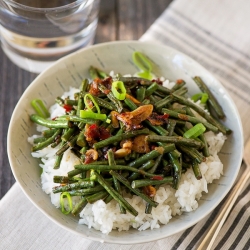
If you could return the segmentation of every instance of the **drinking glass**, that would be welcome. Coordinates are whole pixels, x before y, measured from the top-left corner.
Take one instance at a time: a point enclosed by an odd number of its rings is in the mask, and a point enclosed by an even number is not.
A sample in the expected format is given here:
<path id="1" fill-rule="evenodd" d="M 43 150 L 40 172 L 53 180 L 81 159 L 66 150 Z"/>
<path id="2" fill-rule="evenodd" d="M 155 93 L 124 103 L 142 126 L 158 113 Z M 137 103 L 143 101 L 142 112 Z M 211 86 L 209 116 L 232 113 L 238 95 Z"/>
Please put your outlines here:
<path id="1" fill-rule="evenodd" d="M 20 67 L 31 72 L 40 73 L 58 59 L 68 54 L 93 43 L 98 22 L 99 0 L 0 0 L 0 32 L 2 49 L 9 58 L 11 60 Z"/>

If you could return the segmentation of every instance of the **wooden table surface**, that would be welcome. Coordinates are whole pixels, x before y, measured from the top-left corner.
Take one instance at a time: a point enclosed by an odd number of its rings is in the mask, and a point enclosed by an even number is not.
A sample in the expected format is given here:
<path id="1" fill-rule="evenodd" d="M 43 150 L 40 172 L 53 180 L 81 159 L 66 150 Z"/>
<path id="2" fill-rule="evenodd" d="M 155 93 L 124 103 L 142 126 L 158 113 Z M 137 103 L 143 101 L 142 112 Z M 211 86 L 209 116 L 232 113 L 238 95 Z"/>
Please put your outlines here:
<path id="1" fill-rule="evenodd" d="M 150 26 L 170 4 L 171 0 L 101 0 L 99 19 L 95 43 L 107 42 L 117 40 L 138 40 Z M 9 163 L 7 153 L 7 134 L 10 118 L 16 104 L 24 91 L 35 78 L 37 75 L 21 69 L 14 65 L 5 55 L 0 48 L 0 199 L 3 197 L 15 182 Z"/>

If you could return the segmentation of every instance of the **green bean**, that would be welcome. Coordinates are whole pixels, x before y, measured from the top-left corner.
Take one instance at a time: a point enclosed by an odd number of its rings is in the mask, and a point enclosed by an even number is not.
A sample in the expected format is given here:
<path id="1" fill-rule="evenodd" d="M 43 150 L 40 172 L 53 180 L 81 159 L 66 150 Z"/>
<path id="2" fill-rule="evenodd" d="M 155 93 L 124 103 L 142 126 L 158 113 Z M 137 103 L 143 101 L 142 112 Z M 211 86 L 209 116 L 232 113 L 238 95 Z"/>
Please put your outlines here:
<path id="1" fill-rule="evenodd" d="M 59 149 L 56 153 L 57 156 L 61 155 L 70 147 L 67 142 L 64 142 L 64 143 Z"/>
<path id="2" fill-rule="evenodd" d="M 186 84 L 185 81 L 181 80 L 177 80 L 175 84 L 171 89 L 171 90 L 175 90 L 174 91 L 181 88 L 182 87 Z"/>
<path id="3" fill-rule="evenodd" d="M 188 88 L 186 87 L 182 87 L 173 92 L 173 94 L 181 96 L 183 96 L 188 92 Z"/>
<path id="4" fill-rule="evenodd" d="M 78 101 L 77 100 L 73 100 L 65 98 L 67 99 L 64 100 L 64 104 L 66 105 L 73 106 L 77 106 L 78 105 Z"/>
<path id="5" fill-rule="evenodd" d="M 68 172 L 68 177 L 70 178 L 83 172 L 81 169 L 75 169 Z"/>
<path id="6" fill-rule="evenodd" d="M 108 154 L 108 161 L 110 166 L 115 165 L 116 165 L 116 163 L 114 157 L 114 152 L 111 150 L 109 150 L 107 154 Z M 115 189 L 120 195 L 122 195 L 121 190 L 120 184 L 114 176 L 113 177 L 113 181 Z M 119 203 L 120 211 L 123 215 L 124 214 L 126 213 L 126 209 L 120 204 Z M 113 198 L 112 195 L 111 197 Z"/>
<path id="7" fill-rule="evenodd" d="M 115 97 L 111 91 L 107 89 L 104 85 L 100 84 L 98 84 L 98 87 L 100 91 L 107 95 L 108 98 L 112 101 L 116 108 L 117 112 L 121 113 L 121 112 L 123 109 L 122 103 L 117 99 Z"/>
<path id="8" fill-rule="evenodd" d="M 104 187 L 101 185 L 97 185 L 94 187 L 81 189 L 73 190 L 68 191 L 68 193 L 72 196 L 83 196 L 97 193 L 98 192 L 104 190 Z"/>
<path id="9" fill-rule="evenodd" d="M 160 147 L 148 153 L 143 155 L 139 158 L 129 163 L 128 166 L 135 168 L 137 168 L 139 167 L 146 162 L 148 162 L 148 161 L 158 157 L 158 156 L 171 151 L 175 149 L 175 148 L 174 144 L 170 144 L 165 147 L 167 148 L 161 147 Z"/>
<path id="10" fill-rule="evenodd" d="M 111 196 L 129 212 L 133 215 L 136 216 L 138 215 L 138 212 L 122 197 L 113 187 L 109 185 L 101 175 L 96 172 L 95 171 L 96 178 L 97 176 L 97 181 L 102 185 Z"/>
<path id="11" fill-rule="evenodd" d="M 84 197 L 76 204 L 71 212 L 74 216 L 80 215 L 79 214 L 88 203 L 86 198 L 88 197 Z"/>
<path id="12" fill-rule="evenodd" d="M 62 130 L 60 129 L 56 131 L 53 136 L 52 136 L 45 141 L 35 144 L 32 148 L 32 152 L 34 152 L 42 149 L 48 146 L 53 143 L 56 138 L 56 137 L 62 133 Z"/>
<path id="13" fill-rule="evenodd" d="M 61 135 L 58 135 L 55 139 L 55 140 L 51 145 L 50 144 L 51 148 L 55 148 L 62 142 L 61 137 Z"/>
<path id="14" fill-rule="evenodd" d="M 126 97 L 124 101 L 125 103 L 129 108 L 131 110 L 135 110 L 137 107 L 135 103 L 131 100 L 127 98 Z"/>
<path id="15" fill-rule="evenodd" d="M 175 179 L 171 176 L 167 177 L 166 177 L 161 180 L 142 179 L 140 179 L 132 181 L 131 186 L 133 188 L 138 188 L 147 186 L 152 185 L 152 186 L 156 185 L 167 184 L 165 183 L 170 184 L 172 184 L 174 180 Z"/>
<path id="16" fill-rule="evenodd" d="M 177 158 L 181 157 L 181 153 L 176 149 L 172 151 L 171 150 L 171 155 L 172 153 L 173 157 Z"/>
<path id="17" fill-rule="evenodd" d="M 150 95 L 149 98 L 151 104 L 155 105 L 155 102 L 156 104 L 158 100 L 154 95 Z"/>
<path id="18" fill-rule="evenodd" d="M 59 169 L 60 167 L 61 162 L 63 157 L 63 154 L 59 154 L 61 155 L 56 155 L 56 157 L 53 168 L 55 169 Z M 64 143 L 65 142 L 61 142 L 60 145 L 60 147 L 63 147 Z"/>
<path id="19" fill-rule="evenodd" d="M 107 205 L 112 199 L 113 201 L 113 199 L 112 195 L 109 194 L 104 200 L 104 201 Z M 126 211 L 126 210 L 125 209 L 125 211 Z"/>
<path id="20" fill-rule="evenodd" d="M 140 170 L 146 171 L 153 167 L 155 163 L 153 160 L 150 160 L 148 161 L 142 165 L 139 169 Z M 130 181 L 137 179 L 140 175 L 139 173 L 132 173 L 128 179 Z"/>
<path id="21" fill-rule="evenodd" d="M 141 130 L 136 130 L 113 136 L 96 143 L 93 144 L 93 148 L 96 149 L 98 149 L 109 145 L 120 141 L 134 137 L 138 135 L 144 134 L 148 134 L 149 132 L 149 130 L 147 129 L 143 129 Z"/>
<path id="22" fill-rule="evenodd" d="M 51 128 L 53 129 L 49 129 L 42 131 L 42 133 L 43 137 L 48 138 L 52 136 L 57 130 L 56 128 Z"/>
<path id="23" fill-rule="evenodd" d="M 163 157 L 163 153 L 162 155 L 159 155 L 155 161 L 154 165 L 148 170 L 148 173 L 154 174 L 155 173 L 157 169 L 160 164 L 161 161 Z"/>
<path id="24" fill-rule="evenodd" d="M 204 147 L 203 143 L 201 143 L 201 142 L 191 138 L 186 138 L 179 136 L 168 136 L 152 135 L 148 135 L 147 137 L 146 135 L 146 140 L 150 142 L 159 142 L 172 143 L 184 145 L 192 147 L 199 148 L 199 149 Z"/>
<path id="25" fill-rule="evenodd" d="M 38 138 L 34 138 L 33 143 L 36 144 L 41 143 L 47 140 L 47 138 L 43 137 L 36 137 Z"/>
<path id="26" fill-rule="evenodd" d="M 146 105 L 150 104 L 150 100 L 148 99 L 144 99 L 141 104 Z"/>
<path id="27" fill-rule="evenodd" d="M 173 188 L 178 189 L 181 177 L 182 169 L 181 163 L 180 162 L 177 157 L 175 157 L 171 152 L 168 154 L 169 158 L 169 159 L 174 169 L 174 173 Z"/>
<path id="28" fill-rule="evenodd" d="M 55 102 L 61 106 L 65 105 L 64 104 L 64 100 L 60 97 L 57 97 L 55 100 Z"/>
<path id="29" fill-rule="evenodd" d="M 91 165 L 108 165 L 109 164 L 108 160 L 103 160 L 101 161 L 97 161 L 89 163 Z M 116 162 L 116 164 L 121 164 L 119 165 L 125 164 L 125 160 L 121 159 L 117 159 Z"/>
<path id="30" fill-rule="evenodd" d="M 170 117 L 172 117 L 177 118 L 181 120 L 188 121 L 193 124 L 196 124 L 201 123 L 208 129 L 214 132 L 218 132 L 218 127 L 214 126 L 213 124 L 209 123 L 208 122 L 198 118 L 183 114 L 167 109 L 163 108 L 162 111 L 162 112 L 170 115 Z"/>
<path id="31" fill-rule="evenodd" d="M 101 191 L 97 193 L 87 196 L 86 199 L 90 204 L 92 204 L 99 200 L 103 200 L 109 195 L 107 191 L 106 190 L 102 190 L 104 191 Z"/>
<path id="32" fill-rule="evenodd" d="M 147 126 L 158 134 L 163 135 L 168 135 L 168 131 L 163 128 L 164 127 L 159 126 L 155 125 L 157 126 L 151 124 L 147 119 L 146 121 L 143 122 L 147 125 Z"/>
<path id="33" fill-rule="evenodd" d="M 158 91 L 159 91 L 165 94 L 169 95 L 173 92 L 171 90 L 161 85 L 158 86 Z"/>
<path id="34" fill-rule="evenodd" d="M 41 125 L 45 127 L 52 128 L 68 128 L 69 126 L 69 125 L 68 121 L 62 121 L 48 120 L 41 117 L 35 114 L 32 114 L 30 117 L 31 121 L 32 121 L 37 124 Z"/>
<path id="35" fill-rule="evenodd" d="M 225 114 L 222 108 L 212 93 L 201 78 L 197 76 L 196 75 L 193 79 L 202 92 L 208 94 L 208 102 L 213 108 L 213 109 L 216 113 L 220 119 L 221 119 L 225 118 Z"/>
<path id="36" fill-rule="evenodd" d="M 115 105 L 114 104 L 104 100 L 101 98 L 94 96 L 93 97 L 95 101 L 96 101 L 98 105 L 109 110 L 111 110 L 111 111 L 116 109 Z"/>
<path id="37" fill-rule="evenodd" d="M 79 122 L 83 122 L 85 124 L 95 124 L 97 121 L 95 119 L 85 118 L 80 118 L 79 116 L 73 115 L 66 115 L 58 117 L 54 120 L 58 122 L 60 121 L 64 121 Z"/>
<path id="38" fill-rule="evenodd" d="M 155 207 L 159 204 L 157 202 L 153 201 L 147 196 L 139 191 L 138 189 L 134 188 L 131 187 L 129 181 L 126 180 L 123 176 L 119 174 L 114 171 L 111 170 L 110 173 L 111 175 L 116 177 L 118 180 L 119 181 L 122 183 L 131 191 L 142 198 L 144 200 L 150 204 L 154 207 Z"/>
<path id="39" fill-rule="evenodd" d="M 87 92 L 89 87 L 90 86 L 89 81 L 88 79 L 84 79 L 81 84 L 80 88 L 80 92 Z"/>
<path id="40" fill-rule="evenodd" d="M 80 169 L 84 171 L 91 170 L 105 171 L 114 170 L 127 170 L 133 172 L 139 173 L 146 176 L 150 177 L 159 176 L 157 175 L 148 173 L 142 170 L 140 170 L 136 168 L 128 166 L 120 165 L 111 165 L 113 166 L 105 165 L 101 165 L 87 164 L 83 165 L 79 164 L 80 165 L 74 165 L 75 169 Z"/>
<path id="41" fill-rule="evenodd" d="M 109 164 L 110 166 L 115 165 L 116 165 L 116 163 L 114 157 L 114 152 L 111 150 L 109 150 L 108 153 L 108 158 Z M 121 190 L 120 184 L 114 176 L 113 175 L 113 180 L 114 186 L 117 192 L 121 195 L 122 195 Z M 124 214 L 126 213 L 126 209 L 120 204 L 119 203 L 120 211 L 123 215 Z"/>
<path id="42" fill-rule="evenodd" d="M 197 180 L 198 180 L 202 179 L 202 175 L 200 170 L 198 162 L 195 160 L 193 160 L 192 163 L 192 168 L 195 176 Z"/>
<path id="43" fill-rule="evenodd" d="M 83 110 L 85 105 L 84 102 L 83 98 L 80 96 L 79 95 L 77 106 L 76 115 L 79 116 L 80 116 L 80 110 Z"/>
<path id="44" fill-rule="evenodd" d="M 196 150 L 197 149 L 192 148 L 182 145 L 178 145 L 177 147 L 191 158 L 197 160 L 198 163 L 204 162 L 206 159 L 203 155 Z"/>
<path id="45" fill-rule="evenodd" d="M 71 127 L 73 128 L 69 128 L 65 130 L 61 138 L 62 138 L 63 141 L 69 141 L 70 137 L 75 133 L 76 129 L 76 127 Z"/>
<path id="46" fill-rule="evenodd" d="M 66 184 L 76 182 L 78 181 L 73 178 L 69 178 L 68 176 L 55 176 L 57 175 L 53 176 L 53 182 L 55 183 Z"/>
<path id="47" fill-rule="evenodd" d="M 167 130 L 169 134 L 167 135 L 172 136 L 174 131 L 174 130 L 177 123 L 176 120 L 170 119 L 168 121 Z"/>
<path id="48" fill-rule="evenodd" d="M 94 181 L 83 181 L 85 180 L 78 182 L 77 183 L 73 183 L 61 186 L 56 186 L 52 188 L 53 193 L 57 193 L 62 192 L 75 190 L 85 188 L 94 187 L 95 184 Z"/>
<path id="49" fill-rule="evenodd" d="M 94 80 L 96 78 L 104 79 L 105 78 L 109 75 L 108 74 L 101 70 L 95 67 L 91 66 L 90 65 L 89 71 L 90 77 Z"/>
<path id="50" fill-rule="evenodd" d="M 149 203 L 146 203 L 145 214 L 151 214 L 153 206 Z M 152 198 L 150 197 L 151 200 L 153 200 L 153 196 Z"/>
<path id="51" fill-rule="evenodd" d="M 219 122 L 216 120 L 211 116 L 204 110 L 197 105 L 195 104 L 191 101 L 181 96 L 174 94 L 173 95 L 175 99 L 176 100 L 182 104 L 186 105 L 192 108 L 193 109 L 203 117 L 210 123 L 217 127 L 219 129 L 216 129 L 220 131 L 224 134 L 230 134 L 231 132 L 231 130 L 223 125 Z M 216 130 L 215 132 L 217 132 Z"/>
<path id="52" fill-rule="evenodd" d="M 158 84 L 156 82 L 152 83 L 146 90 L 145 93 L 145 97 L 147 97 L 151 95 L 158 89 L 159 85 L 160 84 Z"/>
<path id="53" fill-rule="evenodd" d="M 204 133 L 200 135 L 199 138 L 202 142 L 203 142 L 204 146 L 202 150 L 203 154 L 205 157 L 209 157 L 210 155 L 208 144 L 206 139 Z"/>
<path id="54" fill-rule="evenodd" d="M 173 102 L 174 99 L 172 95 L 168 95 L 170 96 L 167 96 L 164 98 L 158 101 L 154 104 L 156 110 L 159 110 L 163 107 L 168 105 L 172 102 Z"/>
<path id="55" fill-rule="evenodd" d="M 137 101 L 138 99 L 141 103 L 144 99 L 145 97 L 145 91 L 146 91 L 145 87 L 140 86 L 140 88 L 139 86 L 136 91 L 136 95 Z"/>
<path id="56" fill-rule="evenodd" d="M 137 84 L 134 86 L 138 86 L 139 84 L 145 86 L 149 86 L 153 83 L 151 81 L 144 78 L 137 77 L 131 76 L 133 77 L 126 77 L 122 76 L 118 78 L 120 79 L 119 80 L 123 82 L 125 85 L 129 85 L 133 84 L 131 85 Z"/>
<path id="57" fill-rule="evenodd" d="M 87 146 L 87 142 L 84 134 L 84 130 L 82 130 L 78 135 L 77 139 L 76 144 L 81 147 L 86 147 Z"/>

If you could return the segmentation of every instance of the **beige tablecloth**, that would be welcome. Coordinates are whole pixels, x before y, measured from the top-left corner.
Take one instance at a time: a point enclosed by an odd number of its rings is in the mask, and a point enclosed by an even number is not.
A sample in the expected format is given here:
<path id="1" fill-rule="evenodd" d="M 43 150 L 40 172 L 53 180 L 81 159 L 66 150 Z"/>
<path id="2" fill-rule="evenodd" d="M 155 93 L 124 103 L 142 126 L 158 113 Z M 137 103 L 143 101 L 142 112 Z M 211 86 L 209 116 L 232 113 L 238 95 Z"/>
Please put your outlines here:
<path id="1" fill-rule="evenodd" d="M 187 54 L 199 62 L 216 76 L 230 93 L 236 104 L 241 116 L 246 141 L 250 135 L 250 60 L 250 34 L 249 30 L 250 18 L 250 0 L 188 0 L 175 0 L 172 4 L 141 38 L 142 41 L 154 41 L 171 46 Z M 206 230 L 221 207 L 223 202 L 208 216 L 194 226 L 182 232 L 158 241 L 145 244 L 133 245 L 118 245 L 104 244 L 88 240 L 66 231 L 53 223 L 42 214 L 25 196 L 16 183 L 0 202 L 0 249 L 43 249 L 87 249 L 102 250 L 122 249 L 126 250 L 145 249 L 195 249 L 201 238 L 206 234 Z M 213 247 L 215 249 L 232 249 L 245 250 L 250 249 L 250 183 L 249 180 L 218 236 Z"/>

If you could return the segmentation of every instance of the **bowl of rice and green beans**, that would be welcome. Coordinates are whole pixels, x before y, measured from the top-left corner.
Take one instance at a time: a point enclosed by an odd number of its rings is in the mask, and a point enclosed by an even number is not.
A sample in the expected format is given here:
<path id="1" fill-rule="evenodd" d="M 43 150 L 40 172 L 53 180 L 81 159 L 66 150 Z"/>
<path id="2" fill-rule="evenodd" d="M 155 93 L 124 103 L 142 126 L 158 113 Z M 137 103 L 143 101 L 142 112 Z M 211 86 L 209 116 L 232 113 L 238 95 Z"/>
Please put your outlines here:
<path id="1" fill-rule="evenodd" d="M 49 70 L 50 74 L 40 76 L 40 82 L 44 81 L 41 91 L 47 91 L 50 99 L 54 96 L 54 104 L 47 98 L 29 99 L 30 106 L 26 120 L 35 128 L 28 132 L 28 141 L 31 146 L 31 159 L 27 162 L 34 166 L 26 175 L 36 183 L 35 191 L 27 196 L 51 219 L 66 229 L 94 240 L 123 244 L 145 242 L 162 238 L 184 229 L 201 219 L 216 205 L 213 201 L 219 202 L 222 198 L 217 196 L 226 194 L 226 190 L 220 190 L 221 186 L 209 193 L 210 183 L 219 183 L 224 170 L 226 173 L 225 177 L 235 178 L 237 173 L 227 169 L 236 160 L 230 161 L 232 150 L 235 146 L 234 137 L 240 133 L 240 123 L 231 123 L 231 117 L 225 113 L 235 112 L 233 104 L 227 108 L 224 99 L 218 99 L 218 95 L 207 81 L 207 75 L 200 69 L 201 75 L 193 74 L 191 78 L 184 72 L 171 81 L 158 70 L 160 63 L 154 58 L 156 53 L 161 61 L 161 50 L 154 53 L 147 48 L 150 44 L 135 42 L 133 50 L 125 43 L 114 44 L 122 55 L 135 70 L 128 71 L 118 70 L 114 64 L 114 69 L 105 67 L 105 51 L 96 46 L 65 58 Z M 59 67 L 66 67 L 70 77 L 74 79 L 75 84 L 64 86 L 58 76 Z M 85 72 L 82 76 L 79 62 L 81 53 L 87 55 L 86 62 L 94 52 L 101 57 L 85 66 Z M 48 79 L 54 79 L 62 89 L 56 93 L 47 87 Z M 39 175 L 33 168 L 40 168 L 33 165 L 37 160 L 41 170 Z M 121 46 L 130 51 L 129 55 L 121 52 Z M 14 174 L 19 179 L 18 169 L 12 166 Z M 22 183 L 25 178 L 22 176 L 21 186 L 25 192 L 29 192 Z M 109 44 L 99 46 L 110 50 Z M 175 71 L 177 63 L 171 72 L 177 75 Z M 191 62 L 191 66 L 190 73 L 195 68 Z M 72 74 L 77 66 L 78 73 Z M 227 189 L 233 184 L 228 182 Z M 72 60 L 72 66 L 66 64 Z M 174 52 L 168 47 L 170 54 Z"/>

